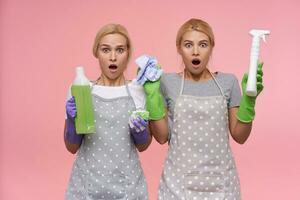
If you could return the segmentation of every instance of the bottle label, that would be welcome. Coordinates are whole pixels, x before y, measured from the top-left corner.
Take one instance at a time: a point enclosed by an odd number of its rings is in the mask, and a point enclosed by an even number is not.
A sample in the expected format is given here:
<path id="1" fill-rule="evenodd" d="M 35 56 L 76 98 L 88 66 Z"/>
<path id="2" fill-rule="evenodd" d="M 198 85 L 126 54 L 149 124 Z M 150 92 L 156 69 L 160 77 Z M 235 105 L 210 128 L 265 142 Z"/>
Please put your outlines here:
<path id="1" fill-rule="evenodd" d="M 91 89 L 89 85 L 79 86 L 81 85 L 72 85 L 71 90 L 72 96 L 76 97 L 75 98 L 76 108 L 77 112 L 76 116 L 75 121 L 76 132 L 79 134 L 87 134 L 94 133 L 96 132 L 95 127 L 95 121 L 93 107 L 92 97 L 91 93 Z"/>

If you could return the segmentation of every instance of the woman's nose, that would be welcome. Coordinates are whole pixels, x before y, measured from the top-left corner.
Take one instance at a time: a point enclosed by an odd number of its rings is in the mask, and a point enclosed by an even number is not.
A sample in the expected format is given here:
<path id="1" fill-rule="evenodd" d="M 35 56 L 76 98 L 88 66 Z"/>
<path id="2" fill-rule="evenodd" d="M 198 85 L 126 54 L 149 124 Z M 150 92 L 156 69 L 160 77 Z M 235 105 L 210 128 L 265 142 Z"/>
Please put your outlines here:
<path id="1" fill-rule="evenodd" d="M 194 47 L 193 50 L 193 55 L 197 55 L 195 56 L 199 55 L 199 52 L 198 47 Z"/>
<path id="2" fill-rule="evenodd" d="M 110 61 L 116 61 L 116 52 L 114 51 L 112 51 L 110 57 Z"/>

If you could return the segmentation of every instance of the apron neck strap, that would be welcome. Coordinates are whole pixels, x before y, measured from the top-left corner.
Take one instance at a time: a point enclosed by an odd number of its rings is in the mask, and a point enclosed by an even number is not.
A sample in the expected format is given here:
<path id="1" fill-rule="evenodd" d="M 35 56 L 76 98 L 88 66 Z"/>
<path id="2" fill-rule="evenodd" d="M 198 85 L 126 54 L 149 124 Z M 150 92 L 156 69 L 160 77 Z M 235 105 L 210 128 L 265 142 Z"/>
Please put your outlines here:
<path id="1" fill-rule="evenodd" d="M 126 91 L 128 95 L 128 96 L 132 97 L 131 93 L 129 89 L 128 83 L 125 79 L 125 85 Z"/>
<path id="2" fill-rule="evenodd" d="M 130 91 L 129 88 L 128 82 L 125 80 L 125 85 L 127 93 L 129 97 L 130 98 L 131 98 L 134 104 L 135 108 L 136 110 L 137 108 L 137 107 L 133 97 L 132 96 Z"/>
<path id="3" fill-rule="evenodd" d="M 184 83 L 185 77 L 184 78 L 185 72 L 184 70 L 182 74 L 181 84 L 179 96 L 183 94 Z"/>
<path id="4" fill-rule="evenodd" d="M 225 98 L 225 95 L 220 85 L 213 74 L 212 74 L 210 70 L 208 70 L 211 75 L 213 79 L 220 91 L 223 97 L 224 96 Z"/>

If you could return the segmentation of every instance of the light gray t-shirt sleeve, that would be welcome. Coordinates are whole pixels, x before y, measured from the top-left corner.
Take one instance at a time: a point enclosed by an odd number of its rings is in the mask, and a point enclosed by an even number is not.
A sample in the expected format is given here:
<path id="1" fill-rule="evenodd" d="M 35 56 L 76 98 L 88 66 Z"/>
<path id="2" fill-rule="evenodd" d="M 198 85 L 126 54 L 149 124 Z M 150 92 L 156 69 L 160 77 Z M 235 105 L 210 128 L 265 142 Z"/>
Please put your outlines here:
<path id="1" fill-rule="evenodd" d="M 240 103 L 241 95 L 241 93 L 238 80 L 235 76 L 232 75 L 233 79 L 232 81 L 233 83 L 231 88 L 231 92 L 229 102 L 229 106 L 227 107 L 231 108 L 234 107 L 238 107 Z"/>
<path id="2" fill-rule="evenodd" d="M 160 87 L 161 93 L 163 97 L 164 101 L 164 105 L 167 106 L 166 96 L 167 94 L 165 82 L 164 78 L 165 79 L 164 73 L 163 75 L 162 73 L 161 79 L 161 83 Z"/>

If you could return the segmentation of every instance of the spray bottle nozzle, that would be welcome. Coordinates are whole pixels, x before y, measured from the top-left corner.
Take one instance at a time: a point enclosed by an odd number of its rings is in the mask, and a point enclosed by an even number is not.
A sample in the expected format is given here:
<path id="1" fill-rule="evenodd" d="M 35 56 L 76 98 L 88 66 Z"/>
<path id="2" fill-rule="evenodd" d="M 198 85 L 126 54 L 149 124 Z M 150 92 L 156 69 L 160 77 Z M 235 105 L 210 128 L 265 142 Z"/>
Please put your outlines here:
<path id="1" fill-rule="evenodd" d="M 264 42 L 266 42 L 265 37 L 265 35 L 262 35 L 261 38 L 262 38 Z"/>
<path id="2" fill-rule="evenodd" d="M 252 29 L 249 33 L 254 37 L 258 37 L 262 38 L 264 42 L 266 42 L 265 37 L 265 36 L 270 34 L 270 31 L 268 30 L 264 30 Z"/>

